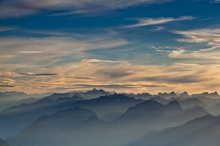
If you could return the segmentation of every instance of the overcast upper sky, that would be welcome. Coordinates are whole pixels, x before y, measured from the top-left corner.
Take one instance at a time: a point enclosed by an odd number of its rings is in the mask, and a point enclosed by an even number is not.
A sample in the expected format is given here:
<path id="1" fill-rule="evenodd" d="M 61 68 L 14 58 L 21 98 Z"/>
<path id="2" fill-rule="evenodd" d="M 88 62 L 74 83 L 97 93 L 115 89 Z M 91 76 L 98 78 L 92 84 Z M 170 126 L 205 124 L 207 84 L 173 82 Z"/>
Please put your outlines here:
<path id="1" fill-rule="evenodd" d="M 220 91 L 220 0 L 214 0 L 114 0 L 14 0 L 0 0 L 0 91 L 23 91 L 27 93 L 60 92 L 64 92 L 76 90 L 85 90 L 93 88 L 101 88 L 112 91 L 125 92 L 148 92 L 152 93 L 173 91 L 195 93 L 206 91 L 211 92 Z"/>

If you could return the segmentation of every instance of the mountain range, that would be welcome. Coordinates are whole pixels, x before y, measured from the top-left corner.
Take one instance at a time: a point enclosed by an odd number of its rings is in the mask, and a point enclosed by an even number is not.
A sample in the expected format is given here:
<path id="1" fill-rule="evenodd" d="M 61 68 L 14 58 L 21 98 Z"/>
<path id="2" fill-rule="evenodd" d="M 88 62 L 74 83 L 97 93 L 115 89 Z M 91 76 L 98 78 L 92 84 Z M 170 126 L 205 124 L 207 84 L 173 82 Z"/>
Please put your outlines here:
<path id="1" fill-rule="evenodd" d="M 119 146 L 131 142 L 136 139 L 143 134 L 152 130 L 161 130 L 168 127 L 177 125 L 182 124 L 187 121 L 198 117 L 202 117 L 208 113 L 200 107 L 186 110 L 182 109 L 180 105 L 177 101 L 173 101 L 166 105 L 161 104 L 155 101 L 149 100 L 138 104 L 133 107 L 131 107 L 125 112 L 116 120 L 112 122 L 105 122 L 99 119 L 95 113 L 90 110 L 84 108 L 78 107 L 56 112 L 55 114 L 48 116 L 42 116 L 30 125 L 20 132 L 7 140 L 14 146 L 20 146 L 18 145 L 26 146 L 31 145 L 35 146 L 40 145 L 54 146 L 63 145 L 69 146 L 76 143 L 79 145 L 87 146 L 92 145 L 107 145 L 111 146 L 114 145 Z M 77 137 L 81 135 L 84 137 Z M 83 140 L 87 139 L 88 141 Z M 103 97 L 99 97 L 102 99 Z M 54 140 L 47 140 L 52 139 Z"/>
<path id="2" fill-rule="evenodd" d="M 182 146 L 209 146 L 207 145 L 214 146 L 219 146 L 220 142 L 220 138 L 219 140 L 220 134 L 219 132 L 220 128 L 220 117 L 216 117 L 211 115 L 205 115 L 205 116 L 198 118 L 197 118 L 182 125 L 173 128 L 169 128 L 165 130 L 152 132 L 147 134 L 139 140 L 136 142 L 128 146 L 144 146 L 148 145 L 153 146 L 177 146 L 175 145 Z"/>
<path id="3" fill-rule="evenodd" d="M 173 145 L 188 146 L 195 146 L 199 145 L 199 138 L 205 136 L 212 141 L 214 146 L 219 143 L 218 139 L 212 138 L 208 135 L 203 135 L 199 136 L 198 131 L 203 131 L 213 132 L 215 137 L 220 136 L 217 134 L 219 118 L 218 113 L 220 101 L 218 98 L 210 98 L 210 95 L 217 95 L 217 93 L 213 94 L 206 93 L 190 95 L 186 92 L 178 94 L 174 92 L 168 93 L 160 93 L 156 95 L 152 95 L 148 93 L 132 94 L 109 92 L 99 89 L 93 89 L 85 92 L 79 91 L 64 93 L 54 93 L 41 98 L 26 98 L 19 100 L 22 104 L 12 106 L 1 111 L 0 114 L 0 137 L 7 141 L 12 146 L 58 146 L 62 145 L 69 146 L 76 145 L 89 146 L 93 145 L 100 146 L 130 146 L 134 145 L 169 146 Z M 187 141 L 181 140 L 187 137 Z"/>

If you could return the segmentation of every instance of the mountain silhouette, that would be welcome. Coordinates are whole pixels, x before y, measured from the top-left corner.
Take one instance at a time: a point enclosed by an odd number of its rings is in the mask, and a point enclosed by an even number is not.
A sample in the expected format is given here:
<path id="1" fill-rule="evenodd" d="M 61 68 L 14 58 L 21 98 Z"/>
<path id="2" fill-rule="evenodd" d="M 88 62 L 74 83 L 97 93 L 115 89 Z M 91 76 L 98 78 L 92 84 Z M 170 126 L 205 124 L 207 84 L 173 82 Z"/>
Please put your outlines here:
<path id="1" fill-rule="evenodd" d="M 9 146 L 6 142 L 1 139 L 0 140 L 0 146 Z"/>
<path id="2" fill-rule="evenodd" d="M 187 108 L 193 108 L 191 107 L 197 106 L 204 107 L 205 109 L 206 106 L 202 101 L 197 98 L 189 98 L 182 100 L 178 100 L 180 103 L 182 107 L 186 109 Z"/>
<path id="3" fill-rule="evenodd" d="M 56 101 L 55 98 L 51 99 L 51 96 L 43 98 L 35 102 L 28 104 L 20 104 L 22 105 L 12 107 L 5 110 L 0 113 L 0 136 L 4 138 L 11 136 L 21 130 L 25 127 L 33 122 L 37 119 L 42 115 L 48 115 L 53 114 L 58 111 L 76 107 L 80 107 L 92 110 L 93 111 L 100 117 L 102 117 L 106 119 L 106 115 L 113 113 L 119 113 L 121 114 L 125 112 L 128 108 L 137 104 L 138 103 L 143 102 L 142 100 L 138 100 L 121 94 L 117 94 L 102 96 L 98 98 L 87 100 L 83 100 L 82 98 L 75 95 L 73 97 L 69 97 L 65 98 L 63 96 L 59 98 L 58 97 L 56 93 Z M 14 124 L 14 121 L 17 121 L 17 124 Z"/>
<path id="4" fill-rule="evenodd" d="M 220 131 L 220 117 L 210 116 L 212 115 L 206 115 L 206 116 L 198 118 L 188 122 L 184 125 L 175 127 L 160 131 L 152 132 L 147 134 L 142 138 L 138 141 L 133 144 L 129 145 L 130 146 L 144 146 L 148 145 L 153 146 L 169 146 L 173 145 L 184 146 L 209 146 L 207 145 L 214 146 L 219 146 L 220 141 L 219 137 L 220 137 L 219 129 Z"/>
<path id="5" fill-rule="evenodd" d="M 43 145 L 47 146 L 74 145 L 91 145 L 91 144 L 95 145 L 96 141 L 101 141 L 98 139 L 95 140 L 94 136 L 97 138 L 99 132 L 98 131 L 105 127 L 105 123 L 97 118 L 96 114 L 88 109 L 84 109 L 79 107 L 74 108 L 60 111 L 52 115 L 46 116 L 42 116 L 33 123 L 17 134 L 8 140 L 11 145 L 16 146 L 36 146 Z"/>
<path id="6" fill-rule="evenodd" d="M 173 101 L 166 105 L 164 105 L 153 100 L 149 100 L 144 102 L 140 103 L 133 107 L 131 107 L 117 120 L 112 124 L 113 129 L 116 127 L 117 134 L 123 139 L 128 142 L 128 143 L 137 138 L 150 131 L 155 130 L 161 130 L 170 127 L 177 126 L 195 118 L 200 117 L 201 117 L 207 114 L 207 113 L 203 108 L 199 107 L 195 107 L 191 109 L 182 109 L 178 101 Z"/>

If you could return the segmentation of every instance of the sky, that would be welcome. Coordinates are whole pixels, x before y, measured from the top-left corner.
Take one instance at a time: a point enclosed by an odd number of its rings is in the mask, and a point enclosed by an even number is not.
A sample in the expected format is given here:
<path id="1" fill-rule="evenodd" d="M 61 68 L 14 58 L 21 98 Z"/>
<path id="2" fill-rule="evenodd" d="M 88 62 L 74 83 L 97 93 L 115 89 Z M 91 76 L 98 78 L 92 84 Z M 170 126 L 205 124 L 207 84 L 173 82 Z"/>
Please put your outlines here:
<path id="1" fill-rule="evenodd" d="M 115 1 L 111 0 L 0 0 L 0 91 L 16 91 L 29 93 L 62 92 L 67 92 L 77 90 L 87 90 L 92 88 L 105 89 L 110 91 L 125 92 L 146 92 L 153 93 L 174 91 L 179 92 L 187 91 L 190 93 L 209 92 L 220 91 L 220 0 L 119 0 Z"/>

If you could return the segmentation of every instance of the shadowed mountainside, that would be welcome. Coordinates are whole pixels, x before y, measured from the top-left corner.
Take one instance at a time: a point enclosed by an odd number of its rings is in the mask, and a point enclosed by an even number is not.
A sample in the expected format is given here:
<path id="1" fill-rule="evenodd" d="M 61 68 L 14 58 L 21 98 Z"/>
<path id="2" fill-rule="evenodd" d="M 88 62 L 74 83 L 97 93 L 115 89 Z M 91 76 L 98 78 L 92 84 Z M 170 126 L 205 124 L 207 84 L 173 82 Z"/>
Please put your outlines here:
<path id="1" fill-rule="evenodd" d="M 210 116 L 212 115 L 206 115 L 206 116 L 192 120 L 181 126 L 179 126 L 165 130 L 156 132 L 153 132 L 149 134 L 146 134 L 145 136 L 135 143 L 128 146 L 147 146 L 145 145 L 154 146 L 173 146 L 171 145 L 177 146 L 175 145 L 182 146 L 209 146 L 207 145 L 214 146 L 219 146 L 220 142 L 220 138 L 219 140 L 220 134 L 219 132 L 220 128 L 220 117 Z"/>

